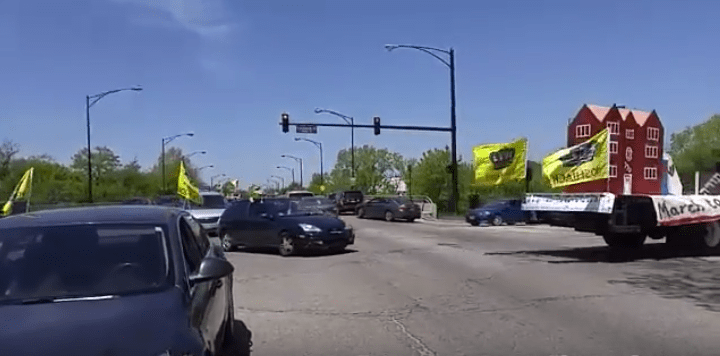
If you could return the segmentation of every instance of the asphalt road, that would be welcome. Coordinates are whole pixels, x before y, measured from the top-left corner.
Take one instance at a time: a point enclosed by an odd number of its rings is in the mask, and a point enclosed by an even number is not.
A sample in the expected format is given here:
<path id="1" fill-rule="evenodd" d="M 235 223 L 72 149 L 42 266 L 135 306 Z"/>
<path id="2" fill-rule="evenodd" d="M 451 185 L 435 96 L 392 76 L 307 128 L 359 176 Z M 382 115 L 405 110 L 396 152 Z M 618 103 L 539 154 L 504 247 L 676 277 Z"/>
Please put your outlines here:
<path id="1" fill-rule="evenodd" d="M 235 267 L 235 297 L 236 317 L 244 321 L 253 334 L 253 355 L 628 355 L 717 355 L 720 351 L 720 295 L 717 257 L 669 252 L 660 244 L 650 244 L 640 253 L 618 255 L 610 252 L 599 237 L 558 227 L 534 226 L 472 227 L 461 223 L 397 222 L 358 219 L 346 216 L 345 220 L 355 227 L 357 238 L 346 254 L 312 255 L 284 258 L 271 251 L 240 251 L 227 254 Z"/>

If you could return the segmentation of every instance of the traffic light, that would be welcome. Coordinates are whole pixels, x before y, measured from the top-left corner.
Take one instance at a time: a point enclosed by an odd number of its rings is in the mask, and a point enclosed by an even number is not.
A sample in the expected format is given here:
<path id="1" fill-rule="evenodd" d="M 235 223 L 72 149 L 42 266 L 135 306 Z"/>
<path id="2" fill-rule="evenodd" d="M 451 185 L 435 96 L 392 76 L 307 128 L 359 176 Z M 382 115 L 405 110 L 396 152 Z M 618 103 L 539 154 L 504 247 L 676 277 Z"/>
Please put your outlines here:
<path id="1" fill-rule="evenodd" d="M 379 135 L 380 133 L 380 123 L 381 125 L 380 117 L 374 117 L 374 133 L 375 135 Z"/>
<path id="2" fill-rule="evenodd" d="M 289 132 L 289 116 L 287 113 L 283 113 L 281 116 L 282 127 L 282 131 L 285 133 Z"/>

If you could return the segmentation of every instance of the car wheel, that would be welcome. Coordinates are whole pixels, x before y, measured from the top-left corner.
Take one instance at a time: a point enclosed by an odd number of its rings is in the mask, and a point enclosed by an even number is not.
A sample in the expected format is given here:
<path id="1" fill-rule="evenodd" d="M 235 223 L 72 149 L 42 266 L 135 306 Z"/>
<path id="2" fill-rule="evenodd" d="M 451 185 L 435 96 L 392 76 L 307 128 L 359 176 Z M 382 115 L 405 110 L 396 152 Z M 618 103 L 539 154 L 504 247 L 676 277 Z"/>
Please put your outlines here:
<path id="1" fill-rule="evenodd" d="M 357 214 L 358 218 L 362 218 L 366 217 L 364 215 L 364 210 L 363 208 L 359 208 Z"/>
<path id="2" fill-rule="evenodd" d="M 392 221 L 394 220 L 394 216 L 392 212 L 390 211 L 386 211 L 385 214 L 385 220 L 388 221 Z"/>
<path id="3" fill-rule="evenodd" d="M 415 218 L 411 218 L 407 219 L 407 221 L 411 223 L 414 222 Z"/>
<path id="4" fill-rule="evenodd" d="M 498 215 L 497 215 L 493 218 L 492 223 L 494 226 L 498 226 L 502 225 L 503 221 L 502 217 Z"/>
<path id="5" fill-rule="evenodd" d="M 222 247 L 225 252 L 230 252 L 236 249 L 235 248 L 235 247 L 230 240 L 230 238 L 226 232 L 224 235 L 223 233 L 222 243 Z"/>
<path id="6" fill-rule="evenodd" d="M 346 250 L 346 245 L 338 245 L 340 246 L 335 246 L 329 249 L 330 252 L 335 254 L 340 253 Z"/>
<path id="7" fill-rule="evenodd" d="M 473 226 L 478 226 L 481 224 L 477 221 L 473 221 L 469 223 Z"/>
<path id="8" fill-rule="evenodd" d="M 289 233 L 285 231 L 284 231 L 280 233 L 280 237 L 281 243 L 279 247 L 279 251 L 280 255 L 284 256 L 288 256 L 292 255 L 295 251 L 295 247 L 293 241 L 293 240 Z"/>

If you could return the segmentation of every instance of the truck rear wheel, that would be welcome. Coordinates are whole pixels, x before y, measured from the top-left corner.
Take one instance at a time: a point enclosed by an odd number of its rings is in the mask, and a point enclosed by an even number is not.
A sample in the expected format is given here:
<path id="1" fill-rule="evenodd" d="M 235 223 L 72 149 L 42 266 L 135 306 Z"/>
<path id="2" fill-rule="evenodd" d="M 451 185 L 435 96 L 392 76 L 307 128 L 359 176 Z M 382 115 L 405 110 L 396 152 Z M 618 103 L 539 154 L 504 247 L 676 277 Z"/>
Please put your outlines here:
<path id="1" fill-rule="evenodd" d="M 606 233 L 603 238 L 607 245 L 612 248 L 632 248 L 634 249 L 639 248 L 643 245 L 646 238 L 646 234 L 641 233 L 621 234 L 615 233 Z"/>

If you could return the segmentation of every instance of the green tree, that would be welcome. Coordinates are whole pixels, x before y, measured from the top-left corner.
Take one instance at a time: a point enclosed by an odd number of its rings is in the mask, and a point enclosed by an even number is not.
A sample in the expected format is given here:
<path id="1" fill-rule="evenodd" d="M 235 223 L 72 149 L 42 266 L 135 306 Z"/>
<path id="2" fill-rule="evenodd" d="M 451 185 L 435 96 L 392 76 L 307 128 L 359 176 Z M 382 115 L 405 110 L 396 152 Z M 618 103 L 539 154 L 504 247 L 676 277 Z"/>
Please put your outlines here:
<path id="1" fill-rule="evenodd" d="M 326 191 L 332 191 L 347 190 L 352 188 L 361 190 L 367 194 L 383 194 L 390 193 L 391 186 L 388 177 L 397 176 L 403 171 L 404 159 L 399 153 L 391 152 L 386 149 L 378 149 L 369 145 L 355 148 L 355 183 L 352 182 L 352 163 L 351 151 L 347 149 L 339 150 L 335 166 L 331 172 L 328 180 L 331 184 Z"/>
<path id="2" fill-rule="evenodd" d="M 105 146 L 102 147 L 98 146 L 93 150 L 91 158 L 92 164 L 92 177 L 95 184 L 98 184 L 101 180 L 111 176 L 120 166 L 120 161 L 119 156 L 114 153 L 111 149 Z M 87 177 L 88 163 L 88 150 L 84 147 L 72 156 L 72 161 L 71 168 L 81 172 Z"/>
<path id="3" fill-rule="evenodd" d="M 19 153 L 19 145 L 9 140 L 5 139 L 0 146 L 0 179 L 6 177 L 9 173 L 9 167 L 10 163 L 16 154 Z"/>
<path id="4" fill-rule="evenodd" d="M 690 127 L 671 135 L 669 153 L 672 158 L 681 180 L 689 185 L 693 180 L 694 172 L 698 171 L 703 172 L 714 171 L 716 163 L 720 161 L 720 114 L 716 114 L 703 123 Z M 685 188 L 689 189 L 691 187 L 687 186 Z"/>

